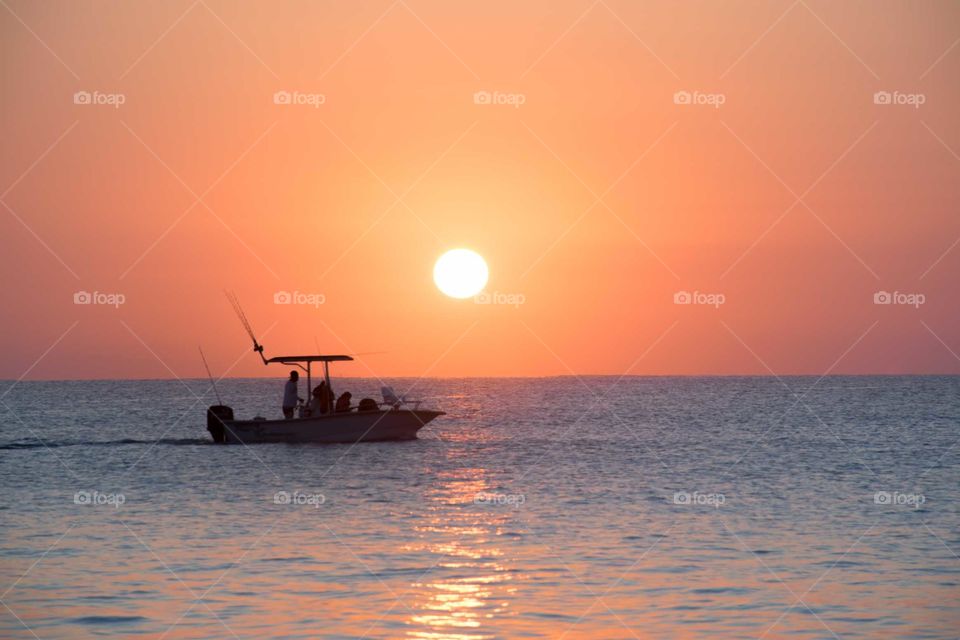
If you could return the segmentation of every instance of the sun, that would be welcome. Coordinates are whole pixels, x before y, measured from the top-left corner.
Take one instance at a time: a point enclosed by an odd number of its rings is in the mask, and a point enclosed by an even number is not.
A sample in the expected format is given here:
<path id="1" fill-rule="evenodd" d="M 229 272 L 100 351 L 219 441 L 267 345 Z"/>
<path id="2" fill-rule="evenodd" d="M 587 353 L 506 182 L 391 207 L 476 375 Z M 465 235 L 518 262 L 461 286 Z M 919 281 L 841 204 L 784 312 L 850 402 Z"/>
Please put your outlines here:
<path id="1" fill-rule="evenodd" d="M 448 296 L 461 299 L 474 296 L 481 292 L 487 283 L 489 273 L 487 265 L 483 258 L 477 253 L 468 249 L 458 248 L 446 252 L 436 261 L 433 272 L 434 282 L 440 291 Z"/>

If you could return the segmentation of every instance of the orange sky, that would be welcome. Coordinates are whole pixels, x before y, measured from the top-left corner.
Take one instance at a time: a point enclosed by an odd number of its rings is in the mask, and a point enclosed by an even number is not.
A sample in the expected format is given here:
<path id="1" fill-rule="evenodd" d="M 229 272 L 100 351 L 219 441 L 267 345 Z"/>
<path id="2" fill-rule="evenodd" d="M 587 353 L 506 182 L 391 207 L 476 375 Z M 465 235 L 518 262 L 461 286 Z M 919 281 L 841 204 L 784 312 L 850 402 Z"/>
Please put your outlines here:
<path id="1" fill-rule="evenodd" d="M 949 373 L 960 373 L 957 277 L 960 272 L 960 119 L 960 5 L 954 2 L 677 2 L 673 1 L 397 2 L 58 2 L 7 0 L 0 6 L 3 144 L 0 148 L 0 257 L 3 279 L 0 379 L 203 376 L 196 348 L 201 343 L 215 372 L 238 376 L 277 374 L 259 364 L 221 291 L 235 289 L 269 353 L 385 351 L 339 369 L 343 375 L 432 375 Z M 489 292 L 523 295 L 523 305 L 487 305 L 444 297 L 431 283 L 432 264 L 443 251 L 462 245 L 482 253 L 490 267 Z M 123 294 L 121 306 L 73 304 L 77 291 Z M 674 304 L 678 291 L 723 294 L 722 306 Z M 273 304 L 277 291 L 321 294 L 320 306 Z M 873 304 L 877 291 L 922 294 L 924 304 Z M 323 95 L 322 104 L 274 104 L 276 91 Z M 108 102 L 120 93 L 124 104 L 74 104 L 78 90 Z M 477 91 L 495 92 L 509 104 L 475 104 Z M 722 105 L 674 103 L 682 90 L 699 97 Z M 878 90 L 904 100 L 923 104 L 874 104 Z"/>

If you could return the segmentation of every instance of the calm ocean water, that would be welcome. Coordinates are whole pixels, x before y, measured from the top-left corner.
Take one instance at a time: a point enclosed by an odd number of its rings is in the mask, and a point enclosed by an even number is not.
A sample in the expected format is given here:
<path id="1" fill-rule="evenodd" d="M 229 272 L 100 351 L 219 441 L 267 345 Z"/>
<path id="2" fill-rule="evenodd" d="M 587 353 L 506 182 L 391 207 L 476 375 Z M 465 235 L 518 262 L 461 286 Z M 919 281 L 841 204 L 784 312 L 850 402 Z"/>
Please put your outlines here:
<path id="1" fill-rule="evenodd" d="M 413 442 L 348 445 L 210 445 L 203 410 L 214 402 L 207 381 L 20 382 L 3 398 L 0 454 L 0 637 L 335 638 L 830 638 L 957 638 L 960 629 L 960 377 L 591 378 L 420 380 L 412 393 L 447 411 Z M 219 391 L 240 417 L 278 414 L 282 380 L 223 380 Z M 341 379 L 335 390 L 373 396 L 379 381 Z M 415 381 L 390 379 L 399 392 Z"/>

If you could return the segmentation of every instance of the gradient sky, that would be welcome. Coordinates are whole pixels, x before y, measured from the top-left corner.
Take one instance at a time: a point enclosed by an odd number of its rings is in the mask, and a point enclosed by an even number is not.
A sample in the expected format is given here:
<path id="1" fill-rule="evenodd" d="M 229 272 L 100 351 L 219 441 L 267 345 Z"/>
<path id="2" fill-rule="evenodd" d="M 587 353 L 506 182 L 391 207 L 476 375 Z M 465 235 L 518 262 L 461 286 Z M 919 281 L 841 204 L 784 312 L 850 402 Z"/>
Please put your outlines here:
<path id="1" fill-rule="evenodd" d="M 270 354 L 300 352 L 381 352 L 337 369 L 342 375 L 430 375 L 960 373 L 957 283 L 960 272 L 960 6 L 956 2 L 816 1 L 721 2 L 624 1 L 449 2 L 421 0 L 370 2 L 4 2 L 0 3 L 2 105 L 0 257 L 3 279 L 0 379 L 203 376 L 196 346 L 203 345 L 214 373 L 238 376 L 285 374 L 260 365 L 221 291 L 235 290 Z M 432 284 L 432 264 L 443 251 L 462 245 L 485 255 L 492 273 L 487 291 L 524 296 L 520 306 L 447 299 Z M 324 95 L 322 106 L 274 104 L 277 90 Z M 123 294 L 121 306 L 73 304 L 77 291 Z M 677 291 L 721 293 L 721 306 L 674 304 Z M 323 295 L 321 306 L 274 304 L 278 290 Z M 74 104 L 76 91 L 123 94 L 124 105 Z M 877 291 L 924 295 L 920 306 L 874 304 Z M 722 106 L 675 104 L 678 91 L 723 95 Z M 521 95 L 523 105 L 474 103 L 478 90 Z M 877 91 L 922 96 L 923 105 L 874 104 Z"/>

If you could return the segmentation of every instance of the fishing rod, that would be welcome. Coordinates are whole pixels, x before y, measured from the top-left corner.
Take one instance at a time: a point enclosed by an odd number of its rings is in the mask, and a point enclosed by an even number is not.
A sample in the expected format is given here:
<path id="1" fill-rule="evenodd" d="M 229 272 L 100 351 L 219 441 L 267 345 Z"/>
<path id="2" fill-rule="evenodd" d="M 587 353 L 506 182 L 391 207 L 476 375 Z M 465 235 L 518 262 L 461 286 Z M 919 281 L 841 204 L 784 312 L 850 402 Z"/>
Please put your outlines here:
<path id="1" fill-rule="evenodd" d="M 252 327 L 243 310 L 235 293 L 234 292 L 225 290 L 224 293 L 233 308 L 243 327 L 253 342 L 253 350 L 258 353 L 265 364 L 267 364 L 267 361 L 263 354 L 264 347 L 258 342 Z"/>
<path id="2" fill-rule="evenodd" d="M 213 377 L 201 347 L 197 346 L 199 351 L 204 365 L 209 377 L 216 396 L 219 405 L 223 404 L 218 392 L 215 381 Z"/>

